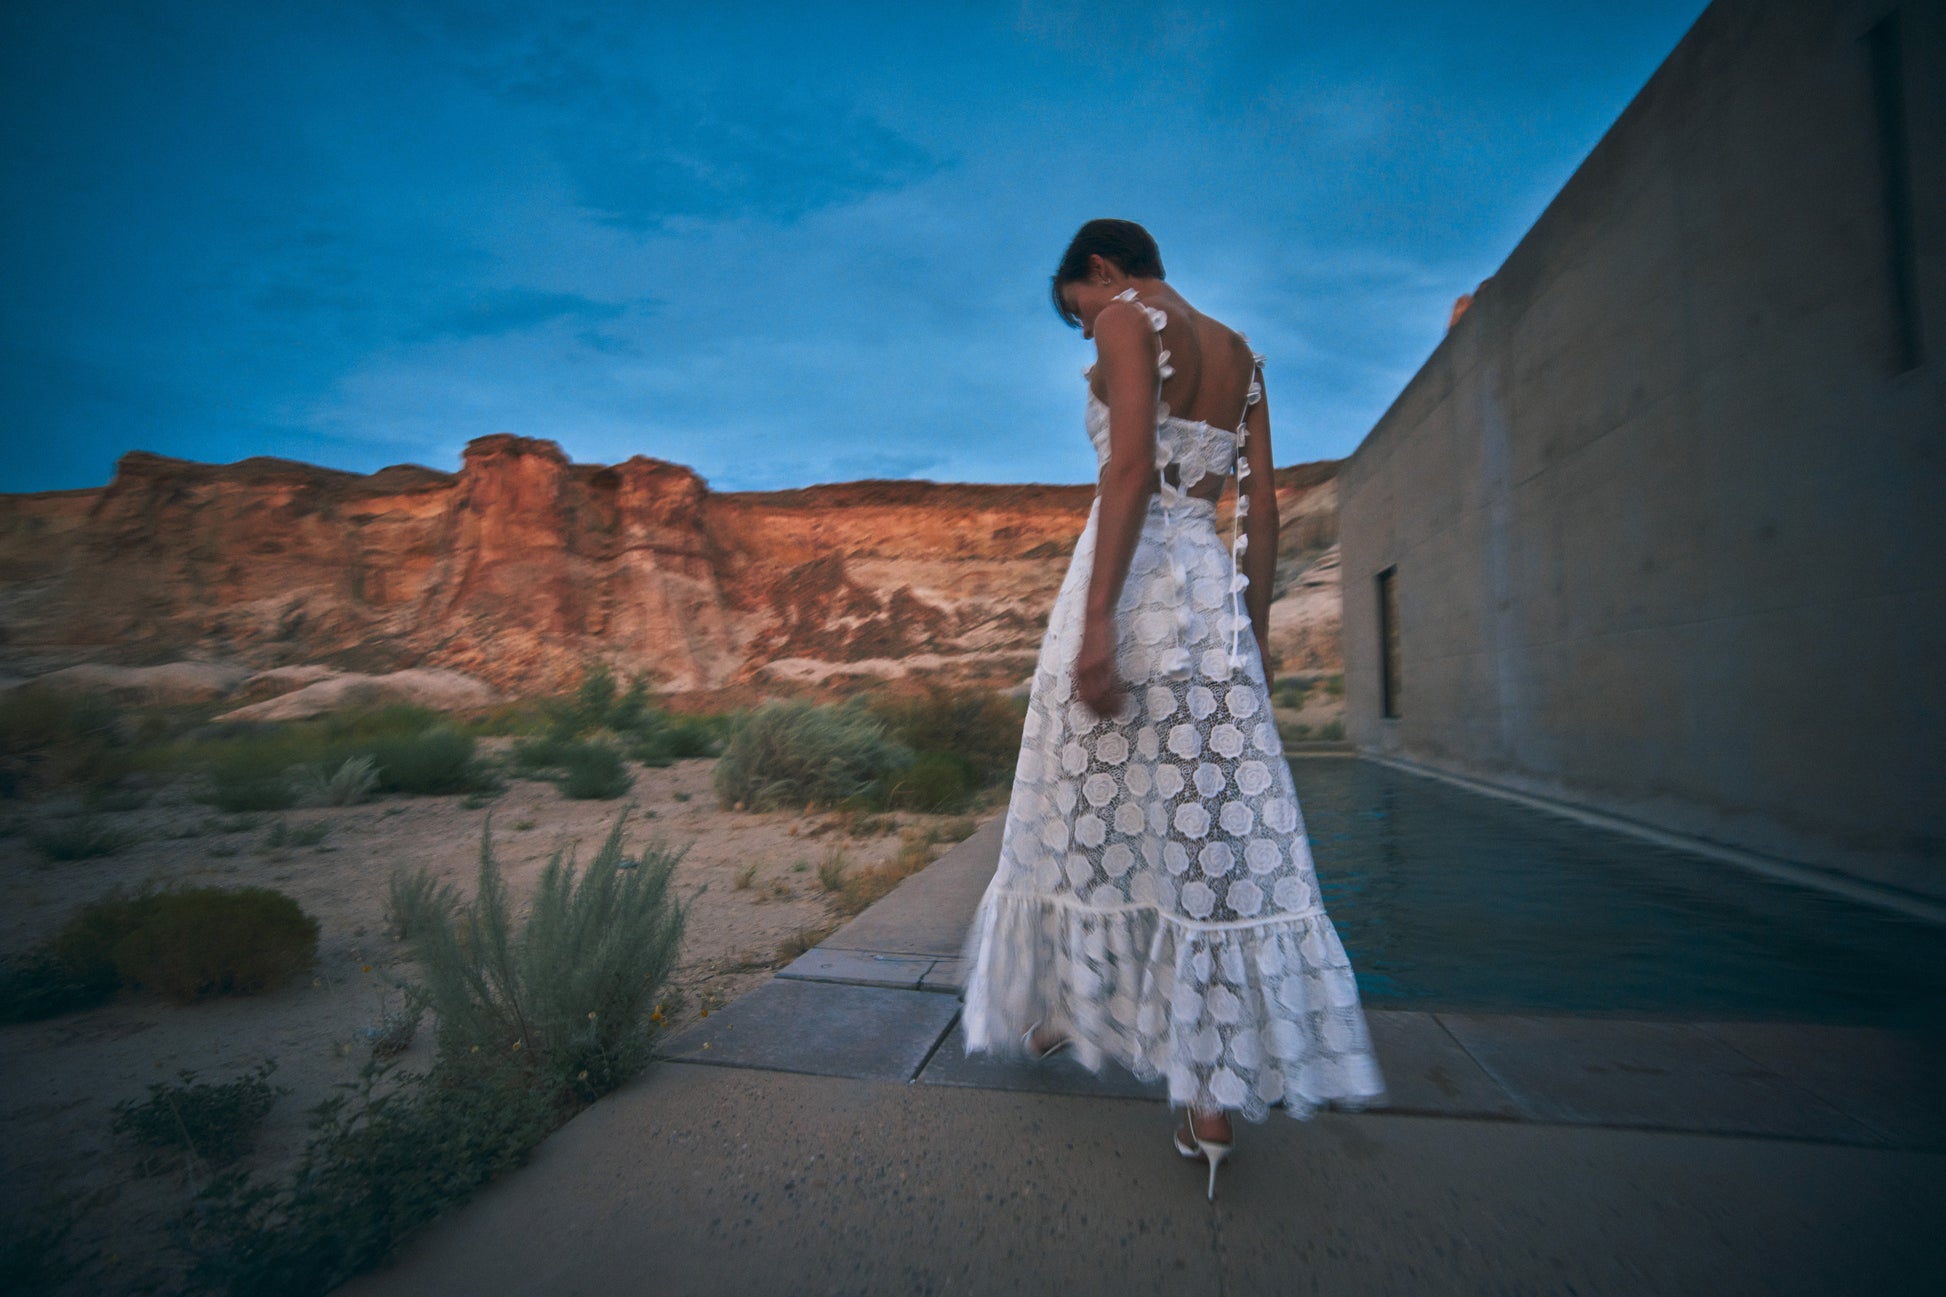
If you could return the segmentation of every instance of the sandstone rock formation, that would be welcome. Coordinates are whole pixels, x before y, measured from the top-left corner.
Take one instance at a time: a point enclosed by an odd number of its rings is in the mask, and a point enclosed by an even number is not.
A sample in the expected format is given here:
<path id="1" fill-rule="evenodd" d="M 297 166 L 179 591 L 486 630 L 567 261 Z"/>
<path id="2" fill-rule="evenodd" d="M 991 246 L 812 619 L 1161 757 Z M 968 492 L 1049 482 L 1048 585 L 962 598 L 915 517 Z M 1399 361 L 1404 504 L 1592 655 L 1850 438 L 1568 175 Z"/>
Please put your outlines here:
<path id="1" fill-rule="evenodd" d="M 873 480 L 762 492 L 715 492 L 689 467 L 639 455 L 614 466 L 572 463 L 555 443 L 498 433 L 469 443 L 458 473 L 398 464 L 367 476 L 269 457 L 218 466 L 129 451 L 106 487 L 0 496 L 0 671 L 23 678 L 82 663 L 125 668 L 197 663 L 202 672 L 170 676 L 174 688 L 235 687 L 253 672 L 256 693 L 314 683 L 319 671 L 381 673 L 444 667 L 510 692 L 566 688 L 597 658 L 625 675 L 647 670 L 667 692 L 917 671 L 957 681 L 1009 686 L 1031 671 L 1052 601 L 1087 513 L 1094 486 L 946 484 Z M 1273 612 L 1273 647 L 1292 669 L 1336 667 L 1335 568 L 1314 561 L 1336 542 L 1335 461 L 1279 469 L 1281 591 L 1308 610 Z"/>

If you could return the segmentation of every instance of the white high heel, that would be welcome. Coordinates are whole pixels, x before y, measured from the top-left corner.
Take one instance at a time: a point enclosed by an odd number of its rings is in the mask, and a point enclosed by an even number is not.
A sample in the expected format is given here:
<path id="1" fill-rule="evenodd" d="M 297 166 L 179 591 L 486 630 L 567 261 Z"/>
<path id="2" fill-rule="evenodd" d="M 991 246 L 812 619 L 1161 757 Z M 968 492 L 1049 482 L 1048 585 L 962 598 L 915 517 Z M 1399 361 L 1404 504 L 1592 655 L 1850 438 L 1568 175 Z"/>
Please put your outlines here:
<path id="1" fill-rule="evenodd" d="M 1178 1152 L 1184 1157 L 1191 1160 L 1207 1157 L 1209 1164 L 1208 1200 L 1213 1202 L 1217 1168 L 1233 1150 L 1234 1142 L 1219 1142 L 1206 1140 L 1195 1133 L 1193 1113 L 1185 1118 L 1193 1144 L 1184 1144 L 1181 1128 L 1173 1132 L 1173 1141 Z"/>

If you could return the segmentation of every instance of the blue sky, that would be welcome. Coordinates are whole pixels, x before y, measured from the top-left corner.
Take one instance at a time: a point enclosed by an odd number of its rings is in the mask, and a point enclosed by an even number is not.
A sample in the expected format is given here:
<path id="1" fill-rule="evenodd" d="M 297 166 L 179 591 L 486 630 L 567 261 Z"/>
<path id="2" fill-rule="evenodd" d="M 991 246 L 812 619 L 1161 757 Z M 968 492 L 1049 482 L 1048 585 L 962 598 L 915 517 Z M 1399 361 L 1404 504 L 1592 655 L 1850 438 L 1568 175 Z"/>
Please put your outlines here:
<path id="1" fill-rule="evenodd" d="M 1453 298 L 1489 276 L 1705 6 L 1698 0 L 1581 3 L 712 5 L 351 0 L 305 5 L 10 0 L 0 11 L 0 213 L 8 268 L 0 287 L 0 492 L 100 485 L 129 448 L 218 463 L 265 453 L 364 472 L 402 461 L 454 470 L 469 439 L 501 431 L 556 440 L 576 462 L 616 462 L 638 452 L 692 465 L 717 489 L 762 489 L 870 477 L 971 481 L 1091 482 L 1080 373 L 1094 349 L 1052 313 L 1046 280 L 1074 228 L 1096 215 L 1138 219 L 1157 235 L 1173 285 L 1266 351 L 1278 465 L 1349 454 L 1440 339 Z"/>

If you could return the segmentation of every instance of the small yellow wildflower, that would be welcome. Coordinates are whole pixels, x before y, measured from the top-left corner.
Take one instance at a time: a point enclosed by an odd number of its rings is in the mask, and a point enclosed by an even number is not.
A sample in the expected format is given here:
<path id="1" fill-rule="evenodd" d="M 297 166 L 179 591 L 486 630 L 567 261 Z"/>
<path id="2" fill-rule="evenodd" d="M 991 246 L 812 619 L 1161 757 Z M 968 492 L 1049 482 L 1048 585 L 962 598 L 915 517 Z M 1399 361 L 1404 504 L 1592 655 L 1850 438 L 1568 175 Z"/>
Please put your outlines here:
<path id="1" fill-rule="evenodd" d="M 518 1050 L 522 1048 L 522 1041 L 516 1040 L 512 1046 L 512 1050 Z"/>
<path id="2" fill-rule="evenodd" d="M 587 1016 L 590 1020 L 594 1020 L 597 1016 L 596 1011 L 590 1011 Z"/>
<path id="3" fill-rule="evenodd" d="M 471 1047 L 471 1052 L 478 1052 L 480 1047 L 476 1044 Z"/>
<path id="4" fill-rule="evenodd" d="M 584 1069 L 578 1073 L 578 1079 L 586 1080 L 588 1076 L 588 1071 Z"/>
<path id="5" fill-rule="evenodd" d="M 371 973 L 373 966 L 370 964 L 364 964 L 361 970 L 365 973 Z"/>

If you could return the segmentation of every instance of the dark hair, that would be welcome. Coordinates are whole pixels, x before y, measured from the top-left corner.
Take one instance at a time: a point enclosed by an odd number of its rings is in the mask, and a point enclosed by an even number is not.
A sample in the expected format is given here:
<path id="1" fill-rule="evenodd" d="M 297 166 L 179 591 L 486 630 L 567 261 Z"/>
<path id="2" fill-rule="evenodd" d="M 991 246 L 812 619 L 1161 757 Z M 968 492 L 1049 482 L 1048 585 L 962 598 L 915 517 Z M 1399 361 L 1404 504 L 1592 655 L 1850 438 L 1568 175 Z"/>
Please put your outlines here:
<path id="1" fill-rule="evenodd" d="M 1072 327 L 1080 327 L 1080 320 L 1069 311 L 1062 298 L 1061 289 L 1064 284 L 1085 279 L 1089 273 L 1089 257 L 1097 254 L 1116 265 L 1125 275 L 1158 279 L 1166 278 L 1156 241 L 1140 224 L 1125 220 L 1102 218 L 1086 222 L 1071 240 L 1052 278 L 1051 291 L 1056 312 Z"/>

